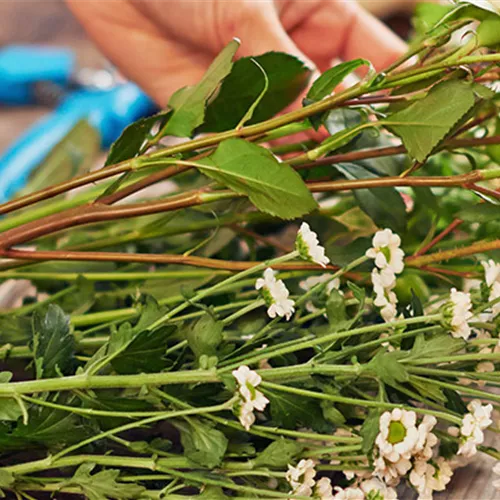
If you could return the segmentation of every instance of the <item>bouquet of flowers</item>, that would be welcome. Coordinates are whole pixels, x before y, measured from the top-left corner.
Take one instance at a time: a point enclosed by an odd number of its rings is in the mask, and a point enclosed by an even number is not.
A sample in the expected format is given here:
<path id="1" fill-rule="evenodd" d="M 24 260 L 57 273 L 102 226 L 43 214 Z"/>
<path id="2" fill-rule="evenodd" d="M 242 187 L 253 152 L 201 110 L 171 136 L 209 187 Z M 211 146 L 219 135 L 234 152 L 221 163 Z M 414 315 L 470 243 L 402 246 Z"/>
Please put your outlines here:
<path id="1" fill-rule="evenodd" d="M 391 500 L 405 495 L 401 487 L 413 488 L 422 500 L 448 487 L 455 469 L 484 454 L 500 460 L 500 451 L 487 445 L 488 434 L 500 431 L 494 409 L 499 402 L 500 324 L 500 129 L 498 89 L 500 70 L 500 13 L 485 0 L 460 0 L 451 5 L 423 4 L 416 11 L 415 36 L 406 55 L 380 73 L 364 59 L 343 62 L 326 71 L 306 90 L 312 71 L 288 54 L 272 53 L 234 60 L 239 41 L 229 42 L 197 85 L 176 91 L 166 110 L 130 125 L 112 147 L 103 168 L 88 171 L 97 151 L 95 133 L 87 123 L 80 123 L 48 158 L 26 192 L 0 208 L 0 279 L 29 281 L 24 300 L 0 314 L 0 449 L 0 492 L 15 499 L 82 496 L 90 499 L 291 498 Z M 302 106 L 286 113 L 279 113 L 302 95 Z M 340 90 L 338 85 L 356 72 L 357 82 Z"/>

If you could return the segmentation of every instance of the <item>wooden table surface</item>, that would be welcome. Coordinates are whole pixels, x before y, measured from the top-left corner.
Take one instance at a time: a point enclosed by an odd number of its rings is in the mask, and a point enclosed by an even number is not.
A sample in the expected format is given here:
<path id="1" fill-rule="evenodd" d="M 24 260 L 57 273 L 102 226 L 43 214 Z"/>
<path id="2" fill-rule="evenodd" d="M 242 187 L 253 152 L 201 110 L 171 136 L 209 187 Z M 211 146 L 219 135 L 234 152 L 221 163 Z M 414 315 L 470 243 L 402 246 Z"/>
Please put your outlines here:
<path id="1" fill-rule="evenodd" d="M 65 6 L 62 0 L 0 0 L 0 45 L 16 43 L 34 43 L 69 46 L 76 51 L 80 66 L 97 67 L 103 65 L 103 60 L 98 51 L 86 37 L 84 32 Z M 491 484 L 494 477 L 491 471 L 495 461 L 483 455 L 472 465 L 457 471 L 447 492 L 435 495 L 436 500 L 500 500 L 500 492 L 496 492 Z M 2 108 L 0 112 L 0 152 L 28 126 L 47 111 L 43 109 L 8 109 Z M 401 492 L 400 498 L 407 500 L 415 497 L 411 491 Z M 490 436 L 490 443 L 500 447 L 500 436 Z"/>

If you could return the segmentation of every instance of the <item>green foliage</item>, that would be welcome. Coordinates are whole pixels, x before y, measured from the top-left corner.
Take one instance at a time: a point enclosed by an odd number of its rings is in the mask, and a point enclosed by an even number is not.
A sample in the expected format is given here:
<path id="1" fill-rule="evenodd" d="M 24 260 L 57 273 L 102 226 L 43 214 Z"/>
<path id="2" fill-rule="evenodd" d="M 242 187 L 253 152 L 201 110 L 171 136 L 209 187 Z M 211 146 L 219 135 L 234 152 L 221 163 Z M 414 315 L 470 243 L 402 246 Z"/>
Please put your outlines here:
<path id="1" fill-rule="evenodd" d="M 275 441 L 274 441 L 261 452 L 257 456 L 254 460 L 254 464 L 257 466 L 272 467 L 280 468 L 281 467 L 286 467 L 288 464 L 293 463 L 295 458 L 301 453 L 305 446 L 297 442 L 281 438 Z"/>
<path id="2" fill-rule="evenodd" d="M 232 60 L 239 46 L 239 42 L 235 38 L 225 47 L 212 63 L 198 84 L 192 87 L 186 87 L 179 90 L 172 95 L 168 104 L 174 111 L 163 130 L 163 135 L 171 135 L 179 137 L 187 137 L 191 136 L 194 130 L 204 122 L 206 104 L 209 99 L 216 91 L 225 77 L 229 75 L 233 66 Z"/>
<path id="3" fill-rule="evenodd" d="M 220 132 L 234 128 L 242 119 L 250 108 L 259 98 L 266 85 L 260 67 L 264 70 L 268 81 L 267 90 L 253 111 L 249 124 L 258 123 L 273 116 L 297 99 L 309 80 L 310 71 L 299 59 L 287 54 L 276 52 L 271 52 L 253 57 L 243 57 L 235 62 L 230 74 L 225 78 L 216 97 L 207 105 L 205 120 L 200 130 L 204 132 Z"/>
<path id="4" fill-rule="evenodd" d="M 67 486 L 78 486 L 88 500 L 125 500 L 142 498 L 142 494 L 145 489 L 144 487 L 134 484 L 117 482 L 121 471 L 112 469 L 102 470 L 94 474 L 91 473 L 97 465 L 93 463 L 84 463 L 76 471 L 73 477 L 59 484 L 60 488 Z"/>
<path id="5" fill-rule="evenodd" d="M 248 196 L 250 200 L 259 210 L 282 218 L 289 219 L 301 216 L 315 209 L 317 205 L 298 173 L 285 163 L 279 163 L 273 155 L 265 149 L 240 139 L 229 139 L 222 142 L 214 153 L 208 158 L 204 158 L 198 162 L 198 167 L 203 173 L 238 193 Z"/>
<path id="6" fill-rule="evenodd" d="M 126 127 L 118 139 L 112 144 L 105 163 L 105 166 L 119 163 L 135 157 L 140 152 L 142 147 L 149 137 L 154 126 L 159 123 L 162 124 L 166 122 L 172 114 L 172 110 L 167 110 L 148 117 L 140 119 Z"/>
<path id="7" fill-rule="evenodd" d="M 366 371 L 385 383 L 392 386 L 397 386 L 397 384 L 406 382 L 410 379 L 408 373 L 404 365 L 399 362 L 402 359 L 406 358 L 407 354 L 402 351 L 385 352 L 381 349 L 365 367 Z"/>
<path id="8" fill-rule="evenodd" d="M 387 122 L 390 129 L 401 138 L 410 155 L 417 161 L 422 162 L 429 156 L 453 128 L 456 123 L 473 107 L 475 101 L 473 89 L 469 83 L 457 80 L 450 80 L 435 85 L 425 98 L 416 101 L 404 109 L 389 116 Z"/>
<path id="9" fill-rule="evenodd" d="M 360 432 L 362 439 L 362 450 L 364 454 L 370 455 L 374 445 L 377 436 L 379 432 L 379 422 L 380 416 L 382 412 L 378 409 L 373 409 L 369 411 L 368 415 L 364 421 Z"/>
<path id="10" fill-rule="evenodd" d="M 500 206 L 486 203 L 471 206 L 462 210 L 458 212 L 457 217 L 465 221 L 472 222 L 476 222 L 483 223 L 491 221 L 495 221 L 500 219 Z"/>
<path id="11" fill-rule="evenodd" d="M 308 104 L 321 100 L 331 93 L 346 77 L 361 66 L 366 65 L 370 65 L 369 61 L 362 59 L 355 59 L 355 60 L 343 62 L 325 71 L 313 84 L 307 94 Z"/>
<path id="12" fill-rule="evenodd" d="M 223 339 L 223 323 L 214 319 L 212 315 L 208 313 L 206 313 L 196 321 L 188 326 L 185 332 L 185 336 L 188 342 L 189 347 L 193 352 L 197 360 L 203 355 L 209 357 L 215 356 L 217 352 L 217 348 Z"/>
<path id="13" fill-rule="evenodd" d="M 224 434 L 220 431 L 203 423 L 199 420 L 190 418 L 184 422 L 176 422 L 175 425 L 181 434 L 181 443 L 183 447 L 185 456 L 193 462 L 207 468 L 213 468 L 220 465 L 224 457 L 228 445 L 228 441 Z"/>
<path id="14" fill-rule="evenodd" d="M 57 376 L 63 373 L 68 373 L 74 364 L 74 359 L 75 345 L 73 336 L 71 335 L 69 318 L 58 305 L 50 304 L 44 317 L 36 311 L 33 317 L 32 330 L 33 334 L 32 339 L 32 344 L 33 356 L 35 361 L 36 373 L 37 378 L 48 378 Z"/>
<path id="15" fill-rule="evenodd" d="M 379 187 L 381 188 L 363 189 L 357 189 L 354 193 L 360 207 L 374 222 L 378 226 L 382 228 L 387 227 L 399 232 L 403 231 L 406 224 L 406 212 L 405 205 L 401 196 L 395 188 L 389 187 Z M 351 163 L 340 163 L 335 165 L 335 168 L 345 176 L 348 180 L 369 179 L 374 179 L 381 177 L 363 166 Z"/>

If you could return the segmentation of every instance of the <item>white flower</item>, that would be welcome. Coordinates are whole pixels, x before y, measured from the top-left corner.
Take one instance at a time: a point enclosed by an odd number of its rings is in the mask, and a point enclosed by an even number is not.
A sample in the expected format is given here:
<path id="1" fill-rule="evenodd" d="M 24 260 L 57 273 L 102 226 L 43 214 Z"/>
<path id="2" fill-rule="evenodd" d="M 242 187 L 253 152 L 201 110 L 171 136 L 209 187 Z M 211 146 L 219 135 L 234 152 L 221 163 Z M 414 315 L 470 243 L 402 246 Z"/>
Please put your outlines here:
<path id="1" fill-rule="evenodd" d="M 485 280 L 488 287 L 490 287 L 496 282 L 500 282 L 500 264 L 495 263 L 491 258 L 490 260 L 481 262 L 482 265 L 485 271 Z"/>
<path id="2" fill-rule="evenodd" d="M 334 500 L 364 500 L 365 496 L 363 491 L 359 488 L 350 487 L 343 489 L 339 487 L 334 487 L 337 493 L 333 496 Z"/>
<path id="3" fill-rule="evenodd" d="M 399 484 L 401 477 L 406 475 L 408 471 L 412 468 L 412 464 L 409 459 L 401 458 L 396 462 L 392 462 L 380 456 L 374 460 L 374 474 L 383 480 L 388 486 L 396 486 Z"/>
<path id="4" fill-rule="evenodd" d="M 322 500 L 333 500 L 334 498 L 332 484 L 330 478 L 324 477 L 317 481 L 315 491 L 315 496 L 319 497 Z"/>
<path id="5" fill-rule="evenodd" d="M 473 316 L 471 310 L 472 306 L 470 296 L 470 294 L 458 291 L 453 287 L 450 292 L 450 299 L 445 308 L 445 315 L 450 316 L 449 321 L 449 326 L 453 337 L 467 340 L 471 334 L 471 329 L 468 322 Z"/>
<path id="6" fill-rule="evenodd" d="M 241 424 L 248 432 L 255 421 L 255 416 L 253 412 L 254 408 L 252 402 L 246 402 L 240 405 L 238 418 Z"/>
<path id="7" fill-rule="evenodd" d="M 397 317 L 397 297 L 393 290 L 396 284 L 395 275 L 388 273 L 384 270 L 380 272 L 376 268 L 372 270 L 371 276 L 375 297 L 373 302 L 375 306 L 380 308 L 380 312 L 383 318 L 387 322 L 391 322 Z"/>
<path id="8" fill-rule="evenodd" d="M 381 416 L 379 422 L 379 433 L 376 438 L 375 442 L 380 452 L 381 456 L 394 463 L 398 462 L 401 458 L 408 459 L 412 456 L 413 450 L 417 443 L 419 435 L 416 426 L 416 412 L 396 408 L 389 412 L 384 412 Z"/>
<path id="9" fill-rule="evenodd" d="M 239 393 L 241 397 L 241 402 L 239 410 L 239 419 L 243 427 L 248 431 L 255 421 L 253 410 L 263 411 L 269 402 L 269 400 L 259 391 L 255 389 L 262 381 L 261 376 L 247 366 L 243 365 L 236 370 L 232 371 L 232 374 L 236 379 L 239 385 Z"/>
<path id="10" fill-rule="evenodd" d="M 490 302 L 500 298 L 500 264 L 496 263 L 491 259 L 488 261 L 483 261 L 481 264 L 483 265 L 485 272 L 485 280 L 487 285 L 490 289 L 490 293 L 488 299 Z M 500 302 L 496 302 L 491 308 L 491 312 L 488 319 L 495 319 L 500 313 Z"/>
<path id="11" fill-rule="evenodd" d="M 274 272 L 271 268 L 267 268 L 264 273 L 263 278 L 257 279 L 255 287 L 257 290 L 261 290 L 261 293 L 268 307 L 267 313 L 271 318 L 275 318 L 276 316 L 285 317 L 288 321 L 294 312 L 294 301 L 288 298 L 289 296 L 289 292 L 282 280 L 276 280 Z"/>
<path id="12" fill-rule="evenodd" d="M 324 267 L 331 261 L 325 254 L 325 249 L 320 244 L 316 233 L 310 229 L 310 226 L 305 222 L 303 222 L 299 229 L 295 245 L 296 249 L 304 260 L 310 261 L 318 264 Z"/>
<path id="13" fill-rule="evenodd" d="M 292 492 L 291 493 L 302 496 L 311 496 L 313 491 L 312 489 L 315 484 L 314 478 L 316 474 L 314 461 L 310 459 L 302 459 L 295 468 L 294 466 L 288 465 L 288 470 L 285 476 L 292 488 Z"/>
<path id="14" fill-rule="evenodd" d="M 497 475 L 500 475 L 500 462 L 497 462 L 495 466 L 493 468 L 493 473 Z M 492 483 L 495 489 L 500 490 L 500 479 L 496 479 Z"/>
<path id="15" fill-rule="evenodd" d="M 367 496 L 371 493 L 372 498 L 374 495 L 377 500 L 397 500 L 397 493 L 394 489 L 387 486 L 384 482 L 376 478 L 372 478 L 364 481 L 359 485 L 360 488 L 365 494 Z"/>
<path id="16" fill-rule="evenodd" d="M 431 459 L 433 455 L 433 448 L 438 442 L 438 438 L 431 431 L 438 422 L 434 416 L 425 415 L 422 420 L 417 429 L 418 433 L 418 439 L 413 451 L 413 454 L 416 460 L 420 460 L 427 461 Z"/>
<path id="17" fill-rule="evenodd" d="M 432 499 L 433 495 L 433 491 L 444 491 L 452 476 L 452 470 L 448 462 L 444 458 L 439 457 L 436 462 L 432 464 L 424 460 L 416 461 L 409 477 L 410 482 L 416 489 L 419 494 L 419 500 L 425 500 Z"/>
<path id="18" fill-rule="evenodd" d="M 375 264 L 379 269 L 384 270 L 386 269 L 394 274 L 398 274 L 402 272 L 404 268 L 404 251 L 400 248 L 401 242 L 400 237 L 389 229 L 385 229 L 375 233 L 372 242 L 373 247 L 367 250 L 366 256 L 375 260 Z"/>
<path id="19" fill-rule="evenodd" d="M 493 408 L 491 404 L 486 405 L 482 405 L 479 400 L 472 400 L 467 407 L 470 413 L 468 413 L 463 417 L 460 432 L 465 439 L 462 443 L 457 454 L 467 457 L 471 457 L 477 453 L 477 445 L 481 444 L 484 440 L 484 435 L 483 430 L 492 424 L 491 415 Z"/>

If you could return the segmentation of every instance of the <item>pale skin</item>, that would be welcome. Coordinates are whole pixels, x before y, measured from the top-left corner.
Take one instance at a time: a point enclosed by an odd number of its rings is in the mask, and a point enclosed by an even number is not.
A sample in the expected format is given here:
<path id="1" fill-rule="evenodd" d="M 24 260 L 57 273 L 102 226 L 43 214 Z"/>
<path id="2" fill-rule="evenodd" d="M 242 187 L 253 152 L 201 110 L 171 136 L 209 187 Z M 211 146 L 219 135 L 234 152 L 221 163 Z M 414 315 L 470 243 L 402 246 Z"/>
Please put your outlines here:
<path id="1" fill-rule="evenodd" d="M 360 57 L 370 60 L 377 70 L 383 69 L 405 51 L 405 44 L 391 31 L 352 0 L 67 0 L 68 5 L 107 57 L 129 78 L 136 82 L 161 105 L 165 105 L 174 90 L 197 82 L 217 53 L 235 36 L 242 42 L 237 56 L 256 55 L 269 51 L 282 51 L 296 55 L 311 66 L 323 71 L 330 67 L 335 59 L 349 60 Z"/>

